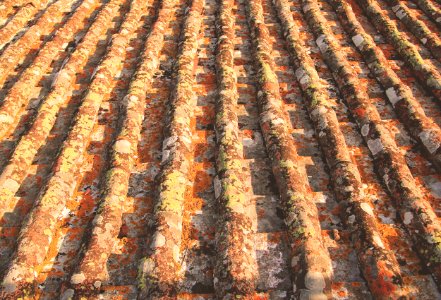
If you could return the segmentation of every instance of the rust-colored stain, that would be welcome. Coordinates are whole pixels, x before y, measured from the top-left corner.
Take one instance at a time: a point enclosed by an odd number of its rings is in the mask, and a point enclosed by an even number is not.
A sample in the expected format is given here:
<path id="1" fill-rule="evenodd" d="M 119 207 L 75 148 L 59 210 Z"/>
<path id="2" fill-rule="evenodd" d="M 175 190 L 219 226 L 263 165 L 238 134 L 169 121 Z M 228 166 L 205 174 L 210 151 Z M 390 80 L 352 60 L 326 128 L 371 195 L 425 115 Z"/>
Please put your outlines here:
<path id="1" fill-rule="evenodd" d="M 11 0 L 0 2 L 0 299 L 441 299 L 441 0 Z"/>

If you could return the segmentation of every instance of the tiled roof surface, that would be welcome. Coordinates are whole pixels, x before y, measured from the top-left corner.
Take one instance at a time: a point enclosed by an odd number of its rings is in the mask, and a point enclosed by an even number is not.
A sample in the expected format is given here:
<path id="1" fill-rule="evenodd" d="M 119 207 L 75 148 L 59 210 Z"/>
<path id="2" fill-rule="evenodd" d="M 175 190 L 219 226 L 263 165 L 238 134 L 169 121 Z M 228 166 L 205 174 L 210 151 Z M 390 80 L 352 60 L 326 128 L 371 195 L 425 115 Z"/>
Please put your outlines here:
<path id="1" fill-rule="evenodd" d="M 0 299 L 399 299 L 441 299 L 441 0 L 36 0 L 2 0 L 0 10 Z"/>

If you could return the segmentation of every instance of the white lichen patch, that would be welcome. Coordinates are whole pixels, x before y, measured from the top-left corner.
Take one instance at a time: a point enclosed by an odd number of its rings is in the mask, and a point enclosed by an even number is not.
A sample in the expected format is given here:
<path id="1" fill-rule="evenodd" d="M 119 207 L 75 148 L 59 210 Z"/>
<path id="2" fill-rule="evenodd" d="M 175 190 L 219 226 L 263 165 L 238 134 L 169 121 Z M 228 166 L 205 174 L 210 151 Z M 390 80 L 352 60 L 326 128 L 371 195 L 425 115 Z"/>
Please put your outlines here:
<path id="1" fill-rule="evenodd" d="M 161 247 L 163 247 L 165 245 L 166 241 L 165 237 L 162 234 L 158 233 L 157 233 L 152 243 L 151 248 L 154 249 Z"/>
<path id="2" fill-rule="evenodd" d="M 70 210 L 66 207 L 64 207 L 60 215 L 60 219 L 63 219 L 69 216 Z"/>
<path id="3" fill-rule="evenodd" d="M 21 273 L 20 269 L 16 267 L 13 267 L 7 274 L 5 278 L 3 279 L 2 286 L 4 292 L 9 293 L 7 292 L 12 292 L 16 290 L 17 286 L 16 282 L 18 282 L 22 280 Z"/>
<path id="4" fill-rule="evenodd" d="M 289 264 L 281 243 L 272 241 L 272 234 L 260 234 L 256 236 L 255 247 L 257 261 L 261 261 L 260 269 L 262 270 L 259 277 L 258 286 L 263 289 L 276 289 L 283 285 L 287 284 L 288 269 L 286 269 L 287 263 Z"/>
<path id="5" fill-rule="evenodd" d="M 125 140 L 118 140 L 115 144 L 115 151 L 119 153 L 122 153 L 127 154 L 131 152 L 131 144 L 129 141 Z"/>
<path id="6" fill-rule="evenodd" d="M 99 289 L 101 287 L 102 283 L 102 282 L 98 280 L 94 282 L 93 286 L 97 289 Z"/>
<path id="7" fill-rule="evenodd" d="M 283 119 L 281 118 L 276 118 L 278 119 L 274 119 L 272 123 L 274 125 L 280 125 L 285 123 Z"/>
<path id="8" fill-rule="evenodd" d="M 175 144 L 178 139 L 178 137 L 176 136 L 172 136 L 168 138 L 163 141 L 163 145 L 162 149 L 164 150 L 169 148 Z"/>
<path id="9" fill-rule="evenodd" d="M 11 191 L 17 191 L 20 186 L 21 185 L 14 180 L 12 179 L 8 179 L 3 183 L 2 187 L 7 189 Z"/>
<path id="10" fill-rule="evenodd" d="M 78 284 L 80 284 L 85 281 L 86 278 L 84 274 L 82 273 L 76 273 L 78 274 L 74 274 L 71 278 L 71 283 L 75 285 Z"/>
<path id="11" fill-rule="evenodd" d="M 326 283 L 323 274 L 319 272 L 315 271 L 308 271 L 305 277 L 305 284 L 306 288 L 312 291 L 322 291 L 326 287 Z"/>
<path id="12" fill-rule="evenodd" d="M 74 290 L 72 289 L 67 289 L 63 294 L 61 298 L 61 300 L 69 300 L 73 298 L 74 294 Z"/>
<path id="13" fill-rule="evenodd" d="M 128 95 L 127 102 L 128 107 L 134 107 L 139 98 L 137 96 L 133 95 Z"/>
<path id="14" fill-rule="evenodd" d="M 168 161 L 168 160 L 170 156 L 171 151 L 169 150 L 163 150 L 162 154 L 162 158 L 161 163 L 163 163 L 167 161 Z"/>
<path id="15" fill-rule="evenodd" d="M 4 114 L 0 114 L 0 123 L 2 123 L 11 124 L 14 120 L 14 118 L 8 115 Z"/>
<path id="16" fill-rule="evenodd" d="M 369 124 L 364 124 L 366 125 L 363 125 L 361 129 L 361 133 L 363 136 L 367 136 L 369 133 L 369 128 L 370 128 Z"/>

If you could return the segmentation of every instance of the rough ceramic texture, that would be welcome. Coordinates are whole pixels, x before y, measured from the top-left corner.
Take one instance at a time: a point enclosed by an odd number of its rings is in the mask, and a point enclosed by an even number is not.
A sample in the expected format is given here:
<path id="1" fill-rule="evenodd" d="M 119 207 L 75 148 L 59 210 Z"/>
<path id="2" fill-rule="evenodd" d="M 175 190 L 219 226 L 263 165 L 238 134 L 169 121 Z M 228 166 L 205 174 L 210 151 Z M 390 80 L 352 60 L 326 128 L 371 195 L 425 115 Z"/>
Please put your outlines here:
<path id="1" fill-rule="evenodd" d="M 7 43 L 9 43 L 14 37 L 37 13 L 40 9 L 44 9 L 48 5 L 52 6 L 49 0 L 43 1 L 33 1 L 25 3 L 18 10 L 11 20 L 4 25 L 0 30 L 0 49 L 3 49 Z"/>
<path id="2" fill-rule="evenodd" d="M 10 71 L 14 69 L 18 63 L 23 63 L 19 59 L 23 59 L 26 53 L 31 49 L 39 49 L 43 43 L 45 36 L 50 36 L 54 30 L 54 26 L 56 29 L 66 16 L 67 13 L 75 11 L 77 8 L 83 1 L 64 0 L 56 2 L 47 9 L 41 18 L 38 19 L 36 23 L 29 28 L 17 42 L 12 44 L 5 49 L 0 60 L 0 67 L 3 72 L 0 75 L 0 85 L 3 85 L 9 75 Z"/>
<path id="3" fill-rule="evenodd" d="M 421 146 L 424 147 L 430 160 L 431 160 L 439 171 L 441 167 L 441 155 L 440 151 L 441 141 L 441 130 L 435 122 L 425 115 L 421 105 L 413 95 L 411 89 L 401 81 L 399 77 L 393 69 L 388 65 L 387 60 L 382 51 L 378 49 L 372 37 L 366 33 L 362 26 L 358 21 L 351 7 L 345 2 L 339 0 L 331 1 L 337 12 L 349 35 L 351 35 L 354 44 L 360 52 L 372 73 L 380 83 L 385 91 L 389 101 L 396 111 L 397 115 L 405 126 L 412 137 L 420 142 Z"/>
<path id="4" fill-rule="evenodd" d="M 416 18 L 409 9 L 406 4 L 400 1 L 396 0 L 386 0 L 391 6 L 393 11 L 398 19 L 405 24 L 410 31 L 429 49 L 436 58 L 441 59 L 441 40 L 438 34 L 434 33 L 421 21 Z"/>
<path id="5" fill-rule="evenodd" d="M 137 73 L 138 80 L 134 80 L 129 94 L 125 97 L 126 101 L 127 112 L 121 111 L 127 118 L 123 125 L 113 148 L 111 167 L 108 173 L 104 190 L 104 198 L 93 221 L 94 227 L 88 242 L 87 248 L 76 272 L 72 277 L 71 282 L 74 289 L 82 290 L 86 288 L 92 288 L 106 282 L 107 276 L 106 262 L 109 257 L 101 254 L 112 252 L 121 224 L 121 206 L 125 199 L 131 167 L 135 156 L 130 152 L 131 144 L 135 149 L 139 134 L 140 114 L 136 114 L 134 120 L 127 120 L 134 117 L 133 110 L 138 111 L 145 93 L 135 91 L 136 83 L 140 86 L 140 82 L 147 85 L 150 78 L 141 78 L 141 66 Z M 78 162 L 84 161 L 84 152 L 90 143 L 90 139 L 81 139 L 80 137 L 90 137 L 88 133 L 92 130 L 98 116 L 99 109 L 105 96 L 111 92 L 116 83 L 113 79 L 121 72 L 123 65 L 120 57 L 126 55 L 130 39 L 134 38 L 139 21 L 146 12 L 149 5 L 142 1 L 132 1 L 130 9 L 125 18 L 118 33 L 112 37 L 112 43 L 106 56 L 97 69 L 88 90 L 78 111 L 78 115 L 57 161 L 59 167 L 51 179 L 53 186 L 57 180 L 57 185 L 65 189 L 76 185 L 75 177 L 69 182 L 65 181 L 67 177 L 66 173 L 78 173 L 80 166 Z M 130 101 L 138 96 L 140 101 Z M 125 141 L 122 147 L 120 140 Z M 131 136 L 126 136 L 128 131 Z"/>
<path id="6" fill-rule="evenodd" d="M 287 125 L 287 121 L 281 109 L 281 100 L 277 77 L 273 70 L 274 62 L 271 57 L 269 46 L 269 33 L 264 23 L 261 4 L 257 1 L 247 3 L 247 16 L 255 52 L 255 59 L 259 86 L 258 99 L 260 114 L 260 123 L 263 133 L 267 150 L 272 160 L 272 166 L 280 192 L 285 212 L 285 222 L 287 227 L 291 245 L 293 288 L 296 294 L 302 297 L 324 298 L 330 291 L 330 284 L 333 276 L 330 257 L 324 246 L 320 231 L 317 208 L 307 193 L 308 186 L 305 180 L 306 176 L 303 165 L 298 165 L 299 158 Z"/>
<path id="7" fill-rule="evenodd" d="M 337 116 L 328 101 L 326 91 L 320 81 L 312 60 L 297 37 L 299 31 L 289 11 L 288 1 L 284 0 L 274 0 L 282 22 L 289 49 L 291 50 L 293 64 L 296 69 L 295 73 L 306 99 L 310 117 L 314 125 L 319 142 L 331 173 L 334 179 L 334 189 L 338 200 L 343 203 L 342 215 L 353 234 L 353 240 L 357 250 L 357 255 L 365 277 L 375 297 L 398 297 L 403 294 L 402 289 L 402 276 L 396 258 L 388 247 L 381 239 L 378 223 L 373 213 L 371 204 L 364 192 L 361 181 L 361 176 L 356 166 L 351 160 L 344 137 L 338 124 Z"/>
<path id="8" fill-rule="evenodd" d="M 441 177 L 438 170 L 441 118 L 439 81 L 440 63 L 435 51 L 439 30 L 434 12 L 440 8 L 439 0 L 407 0 L 398 2 L 379 0 L 272 0 L 250 1 L 92 0 L 4 1 L 0 5 L 0 28 L 8 41 L 0 51 L 0 299 L 270 299 L 324 298 L 339 299 L 440 298 L 438 250 L 441 209 Z M 26 20 L 20 18 L 31 5 L 36 8 Z"/>
<path id="9" fill-rule="evenodd" d="M 327 62 L 334 71 L 334 75 L 348 106 L 371 153 L 376 163 L 377 172 L 381 175 L 384 183 L 396 201 L 397 207 L 402 219 L 418 248 L 417 250 L 425 260 L 426 264 L 432 271 L 437 281 L 441 281 L 441 225 L 432 207 L 424 198 L 422 193 L 418 188 L 406 163 L 404 156 L 400 153 L 396 144 L 387 130 L 381 123 L 379 114 L 369 101 L 369 96 L 357 87 L 357 78 L 344 57 L 323 16 L 315 0 L 303 0 L 303 9 L 310 25 L 316 36 L 316 41 Z"/>
<path id="10" fill-rule="evenodd" d="M 166 119 L 166 125 L 163 143 L 161 169 L 157 179 L 158 183 L 158 192 L 154 215 L 154 233 L 151 244 L 151 256 L 141 262 L 139 278 L 140 297 L 160 298 L 165 297 L 175 297 L 179 290 L 180 281 L 182 277 L 181 256 L 183 210 L 185 196 L 192 183 L 188 178 L 192 166 L 190 157 L 193 151 L 191 125 L 191 118 L 194 114 L 193 109 L 195 97 L 192 87 L 194 83 L 194 75 L 197 59 L 198 38 L 202 22 L 202 15 L 204 4 L 204 0 L 194 0 L 188 11 L 181 36 L 180 52 L 177 60 L 175 88 L 171 96 Z"/>
<path id="11" fill-rule="evenodd" d="M 34 270 L 43 262 L 54 233 L 57 218 L 63 210 L 65 203 L 73 189 L 73 185 L 66 187 L 75 177 L 68 171 L 69 161 L 64 159 L 76 154 L 76 148 L 85 143 L 82 139 L 87 139 L 87 135 L 79 135 L 80 139 L 74 140 L 63 149 L 59 160 L 54 167 L 55 174 L 51 179 L 53 183 L 49 182 L 46 189 L 40 196 L 28 217 L 23 227 L 14 257 L 11 261 L 10 267 L 2 282 L 6 292 L 13 294 L 22 289 L 26 289 L 34 286 L 35 275 Z M 17 184 L 12 183 L 21 180 L 26 170 L 32 162 L 40 144 L 44 142 L 55 122 L 57 114 L 64 101 L 70 87 L 76 79 L 76 74 L 87 62 L 88 57 L 99 43 L 94 37 L 101 34 L 107 30 L 114 16 L 120 9 L 121 1 L 115 0 L 109 2 L 100 12 L 95 21 L 78 47 L 64 67 L 57 75 L 53 83 L 53 89 L 39 109 L 36 119 L 31 128 L 15 148 L 14 156 L 4 170 L 2 175 L 4 189 L 11 194 L 15 193 Z M 74 162 L 81 164 L 81 158 Z"/>
<path id="12" fill-rule="evenodd" d="M 394 46 L 402 58 L 412 69 L 416 74 L 422 85 L 426 87 L 433 93 L 437 100 L 441 102 L 441 75 L 435 66 L 423 60 L 417 48 L 408 40 L 400 32 L 397 27 L 386 15 L 375 0 L 356 0 L 363 8 L 368 16 L 379 31 L 384 34 L 387 38 Z"/>
<path id="13" fill-rule="evenodd" d="M 217 70 L 218 92 L 216 110 L 216 137 L 218 146 L 216 162 L 217 174 L 215 181 L 215 196 L 218 202 L 219 217 L 216 235 L 216 246 L 219 252 L 215 268 L 216 292 L 220 297 L 227 297 L 251 299 L 255 289 L 257 266 L 253 249 L 252 235 L 254 231 L 252 227 L 252 221 L 246 210 L 249 201 L 245 195 L 246 191 L 244 185 L 245 176 L 243 170 L 243 149 L 239 134 L 239 129 L 237 113 L 238 107 L 237 77 L 234 71 L 234 16 L 232 12 L 233 1 L 225 0 L 220 4 L 217 25 L 218 39 L 216 63 Z"/>
<path id="14" fill-rule="evenodd" d="M 423 10 L 430 19 L 436 23 L 439 28 L 441 28 L 441 9 L 429 0 L 416 0 L 417 5 Z"/>
<path id="15" fill-rule="evenodd" d="M 42 78 L 58 55 L 53 53 L 61 49 L 66 49 L 72 41 L 77 44 L 80 40 L 79 31 L 83 29 L 87 24 L 86 20 L 94 10 L 98 8 L 100 4 L 99 1 L 85 0 L 63 27 L 59 29 L 55 37 L 43 46 L 38 55 L 29 67 L 23 73 L 20 78 L 10 90 L 1 105 L 0 112 L 0 136 L 3 137 L 17 122 L 17 115 L 24 105 L 30 100 L 30 96 L 32 92 L 32 87 L 36 85 Z M 10 50 L 5 50 L 6 53 Z"/>

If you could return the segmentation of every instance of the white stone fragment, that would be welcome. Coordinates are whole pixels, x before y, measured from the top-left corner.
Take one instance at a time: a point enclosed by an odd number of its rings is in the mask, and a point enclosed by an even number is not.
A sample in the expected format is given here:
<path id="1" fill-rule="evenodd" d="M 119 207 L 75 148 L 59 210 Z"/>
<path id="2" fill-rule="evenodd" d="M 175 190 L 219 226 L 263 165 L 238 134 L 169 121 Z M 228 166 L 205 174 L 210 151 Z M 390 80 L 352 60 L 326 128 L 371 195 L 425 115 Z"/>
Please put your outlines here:
<path id="1" fill-rule="evenodd" d="M 441 146 L 439 142 L 431 138 L 432 136 L 432 132 L 430 131 L 423 131 L 418 135 L 424 145 L 431 154 L 434 154 L 438 149 Z"/>
<path id="2" fill-rule="evenodd" d="M 396 15 L 400 20 L 406 16 L 406 14 L 403 10 L 399 10 L 395 13 Z"/>
<path id="3" fill-rule="evenodd" d="M 300 257 L 298 256 L 293 256 L 291 260 L 291 267 L 293 267 L 293 268 L 297 266 L 297 265 L 300 261 Z"/>
<path id="4" fill-rule="evenodd" d="M 153 271 L 154 267 L 154 262 L 150 259 L 145 259 L 142 263 L 142 270 L 144 274 L 149 273 L 151 273 Z"/>
<path id="5" fill-rule="evenodd" d="M 101 215 L 97 215 L 97 216 L 94 220 L 94 222 L 93 220 L 95 226 L 100 225 L 103 223 L 104 219 L 105 218 Z"/>
<path id="6" fill-rule="evenodd" d="M 407 225 L 410 224 L 413 218 L 413 214 L 410 212 L 405 212 L 404 215 L 403 223 Z"/>
<path id="7" fill-rule="evenodd" d="M 367 144 L 373 156 L 377 154 L 383 150 L 383 146 L 379 137 L 378 139 L 372 140 L 368 140 Z"/>
<path id="8" fill-rule="evenodd" d="M 133 95 L 129 95 L 127 103 L 128 107 L 134 107 L 139 98 L 138 97 L 138 96 Z"/>
<path id="9" fill-rule="evenodd" d="M 402 98 L 398 96 L 394 88 L 392 87 L 391 87 L 386 90 L 386 94 L 392 105 L 395 106 L 396 103 L 402 99 Z"/>
<path id="10" fill-rule="evenodd" d="M 270 112 L 265 112 L 263 113 L 262 114 L 262 122 L 265 123 L 271 120 L 272 119 L 276 118 L 276 116 Z"/>
<path id="11" fill-rule="evenodd" d="M 352 41 L 353 41 L 356 47 L 358 47 L 364 42 L 364 38 L 359 34 L 356 35 L 352 37 Z"/>

